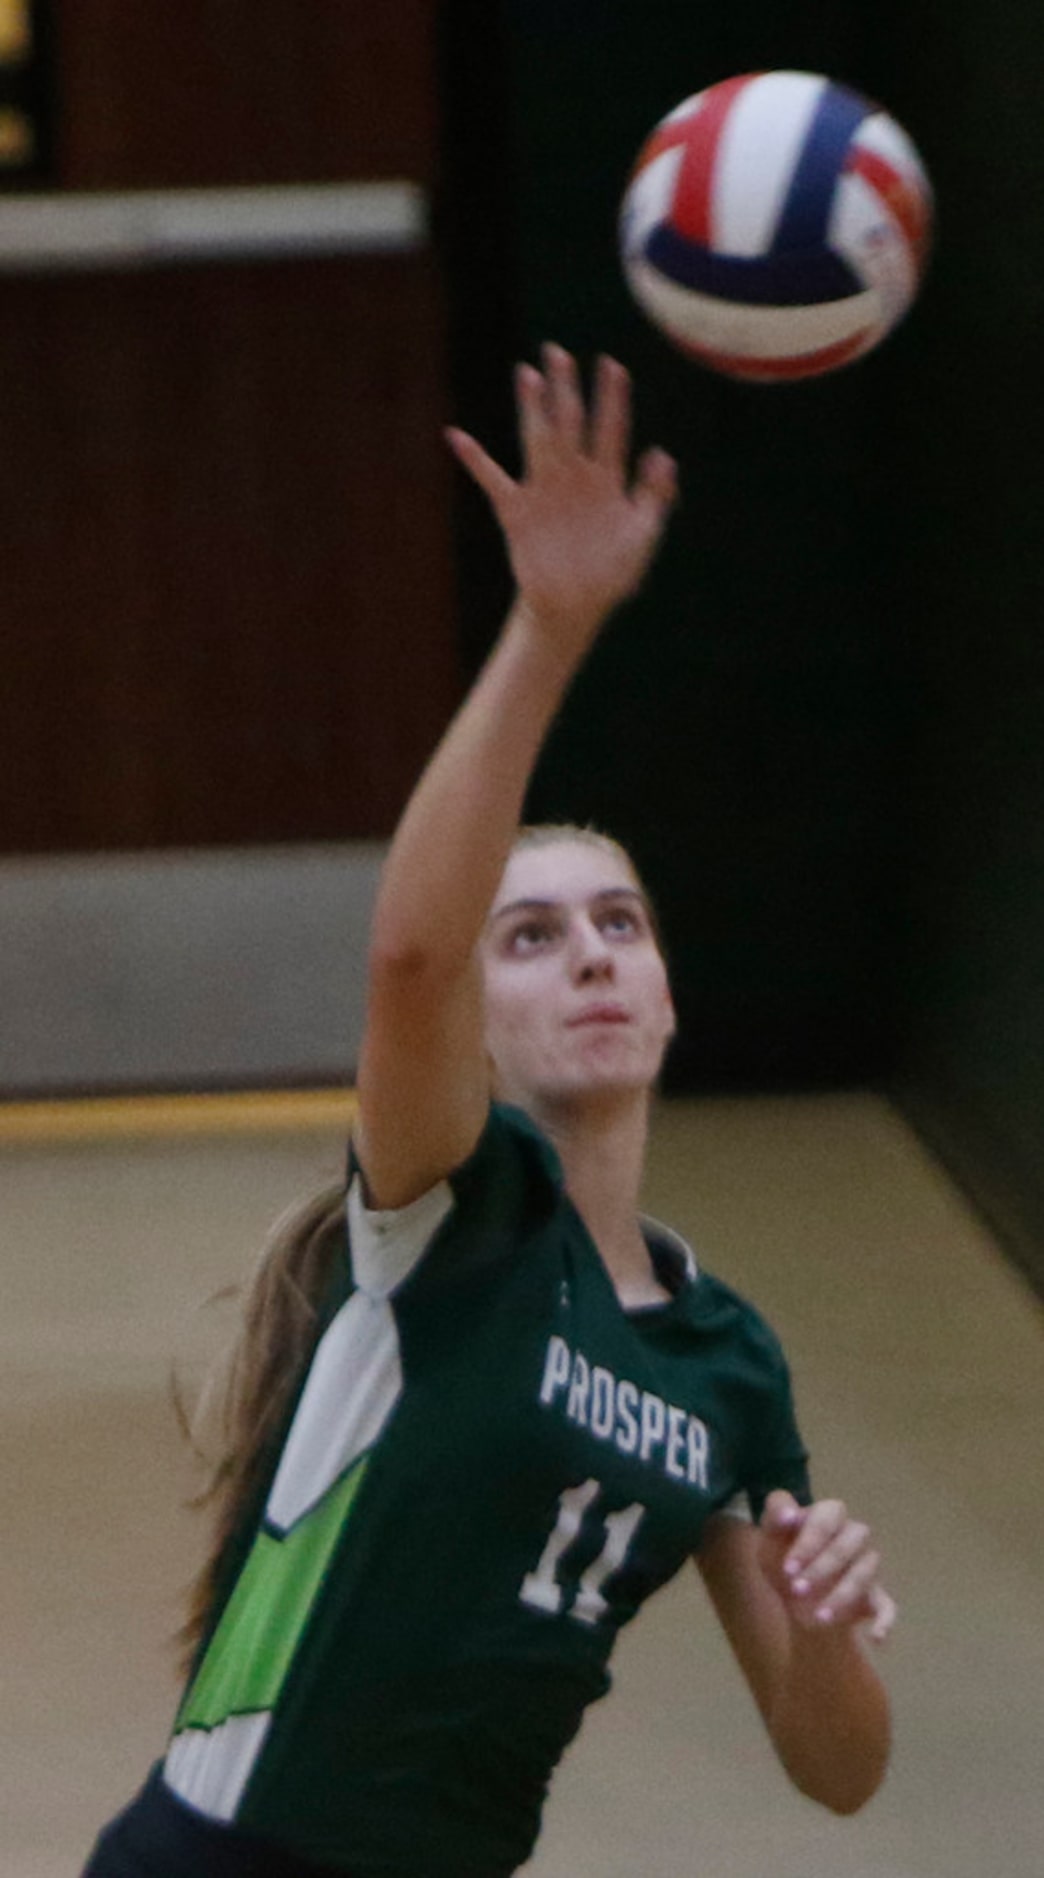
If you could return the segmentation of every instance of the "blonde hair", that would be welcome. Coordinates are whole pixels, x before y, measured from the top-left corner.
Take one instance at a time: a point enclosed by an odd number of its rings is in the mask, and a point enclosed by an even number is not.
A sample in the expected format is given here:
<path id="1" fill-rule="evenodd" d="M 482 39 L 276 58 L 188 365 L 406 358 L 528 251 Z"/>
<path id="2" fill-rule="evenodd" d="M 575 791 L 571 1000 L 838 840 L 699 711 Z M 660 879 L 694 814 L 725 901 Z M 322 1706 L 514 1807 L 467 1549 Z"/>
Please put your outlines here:
<path id="1" fill-rule="evenodd" d="M 346 1256 L 345 1184 L 328 1187 L 288 1211 L 273 1225 L 243 1299 L 238 1334 L 208 1379 L 189 1413 L 175 1383 L 174 1406 L 183 1431 L 206 1470 L 204 1485 L 189 1504 L 209 1511 L 212 1522 L 210 1551 L 188 1590 L 185 1620 L 176 1638 L 186 1670 L 203 1639 L 220 1584 L 225 1556 L 243 1515 L 261 1487 L 295 1393 L 310 1362 L 319 1333 L 321 1305 L 329 1290 L 338 1256 Z"/>
<path id="2" fill-rule="evenodd" d="M 512 853 L 529 848 L 542 848 L 569 842 L 575 842 L 595 848 L 621 859 L 632 873 L 636 873 L 635 865 L 630 855 L 620 842 L 592 824 L 576 824 L 567 822 L 521 824 L 512 843 Z"/>
<path id="3" fill-rule="evenodd" d="M 511 848 L 512 854 L 522 851 L 545 848 L 564 843 L 575 842 L 597 849 L 619 860 L 626 866 L 642 896 L 657 944 L 663 953 L 663 939 L 657 910 L 633 857 L 623 843 L 592 824 L 552 823 L 521 824 Z"/>
<path id="4" fill-rule="evenodd" d="M 175 1386 L 175 1409 L 183 1431 L 206 1469 L 204 1483 L 190 1505 L 209 1513 L 212 1523 L 209 1553 L 188 1591 L 185 1621 L 176 1638 L 186 1670 L 203 1641 L 221 1586 L 228 1549 L 276 1459 L 276 1447 L 320 1335 L 323 1301 L 328 1297 L 338 1257 L 347 1259 L 346 1186 L 341 1182 L 296 1205 L 276 1222 L 261 1251 L 254 1275 L 243 1295 L 238 1332 L 228 1352 L 204 1386 L 193 1409 L 187 1410 Z M 624 861 L 645 899 L 656 932 L 656 916 L 631 857 L 620 843 L 596 828 L 565 823 L 522 825 L 512 848 L 516 851 L 578 840 Z"/>

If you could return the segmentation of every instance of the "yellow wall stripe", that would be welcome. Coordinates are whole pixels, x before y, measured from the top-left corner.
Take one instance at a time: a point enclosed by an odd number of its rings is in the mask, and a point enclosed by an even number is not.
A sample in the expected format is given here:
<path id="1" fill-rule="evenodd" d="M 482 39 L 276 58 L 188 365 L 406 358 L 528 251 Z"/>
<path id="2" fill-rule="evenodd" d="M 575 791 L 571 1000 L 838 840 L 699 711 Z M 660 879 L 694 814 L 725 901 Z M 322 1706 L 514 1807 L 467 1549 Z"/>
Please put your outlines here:
<path id="1" fill-rule="evenodd" d="M 240 1135 L 330 1129 L 347 1132 L 355 1108 L 353 1091 L 328 1089 L 70 1099 L 0 1104 L 0 1145 L 37 1144 L 168 1137 Z"/>

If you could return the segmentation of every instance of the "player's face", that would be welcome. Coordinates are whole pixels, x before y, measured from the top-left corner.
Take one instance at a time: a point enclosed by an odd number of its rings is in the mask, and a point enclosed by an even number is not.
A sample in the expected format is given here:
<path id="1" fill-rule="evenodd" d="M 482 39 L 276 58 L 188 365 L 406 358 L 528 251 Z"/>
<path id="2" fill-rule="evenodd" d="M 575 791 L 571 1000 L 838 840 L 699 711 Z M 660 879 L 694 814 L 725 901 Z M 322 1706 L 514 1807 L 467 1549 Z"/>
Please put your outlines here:
<path id="1" fill-rule="evenodd" d="M 528 1109 L 647 1090 L 656 1079 L 676 1021 L 665 969 L 644 895 L 624 855 L 568 838 L 543 847 L 521 848 L 511 857 L 492 909 L 483 942 L 487 1045 L 494 1067 L 498 1094 Z"/>

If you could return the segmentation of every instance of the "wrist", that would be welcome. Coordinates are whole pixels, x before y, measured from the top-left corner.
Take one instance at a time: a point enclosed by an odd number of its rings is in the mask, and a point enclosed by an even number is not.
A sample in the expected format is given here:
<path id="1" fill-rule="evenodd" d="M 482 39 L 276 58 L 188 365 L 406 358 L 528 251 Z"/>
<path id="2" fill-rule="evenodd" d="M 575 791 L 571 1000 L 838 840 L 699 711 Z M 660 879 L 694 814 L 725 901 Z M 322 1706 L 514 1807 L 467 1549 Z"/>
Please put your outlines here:
<path id="1" fill-rule="evenodd" d="M 542 653 L 552 667 L 570 680 L 581 665 L 609 615 L 611 608 L 595 605 L 559 610 L 544 606 L 520 592 L 516 597 L 507 623 Z"/>

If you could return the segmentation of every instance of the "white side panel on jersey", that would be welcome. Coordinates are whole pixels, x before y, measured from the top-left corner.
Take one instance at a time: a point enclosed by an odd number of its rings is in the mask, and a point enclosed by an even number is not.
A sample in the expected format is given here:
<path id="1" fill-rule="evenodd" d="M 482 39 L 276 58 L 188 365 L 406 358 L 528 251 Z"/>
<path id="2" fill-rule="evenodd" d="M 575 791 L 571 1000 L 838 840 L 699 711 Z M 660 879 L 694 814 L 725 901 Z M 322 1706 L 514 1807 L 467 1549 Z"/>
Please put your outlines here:
<path id="1" fill-rule="evenodd" d="M 442 1181 L 409 1205 L 392 1211 L 369 1210 L 364 1203 L 361 1177 L 356 1173 L 348 1193 L 348 1218 L 353 1276 L 359 1288 L 377 1297 L 387 1297 L 408 1277 L 454 1205 L 450 1183 Z"/>
<path id="2" fill-rule="evenodd" d="M 779 215 L 810 125 L 825 88 L 825 81 L 813 75 L 794 72 L 768 73 L 750 83 L 738 96 L 723 125 L 713 174 L 710 219 L 713 247 L 719 252 L 742 257 L 762 255 L 771 247 Z"/>
<path id="3" fill-rule="evenodd" d="M 320 1342 L 276 1472 L 265 1513 L 266 1523 L 284 1533 L 309 1513 L 352 1465 L 377 1439 L 403 1387 L 397 1333 L 390 1304 L 357 1291 L 341 1309 Z"/>
<path id="4" fill-rule="evenodd" d="M 271 1714 L 265 1713 L 232 1717 L 213 1730 L 190 1729 L 176 1737 L 169 1748 L 164 1765 L 164 1781 L 179 1798 L 209 1818 L 226 1823 L 232 1821 L 270 1726 Z"/>
<path id="5" fill-rule="evenodd" d="M 349 1229 L 353 1274 L 359 1287 L 337 1314 L 321 1339 L 272 1484 L 265 1515 L 268 1525 L 284 1533 L 310 1512 L 356 1460 L 376 1443 L 403 1389 L 397 1325 L 388 1297 L 416 1265 L 454 1202 L 451 1188 L 444 1181 L 409 1206 L 393 1212 L 372 1212 L 363 1205 L 360 1178 L 356 1176 L 349 1193 Z"/>

